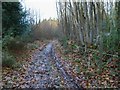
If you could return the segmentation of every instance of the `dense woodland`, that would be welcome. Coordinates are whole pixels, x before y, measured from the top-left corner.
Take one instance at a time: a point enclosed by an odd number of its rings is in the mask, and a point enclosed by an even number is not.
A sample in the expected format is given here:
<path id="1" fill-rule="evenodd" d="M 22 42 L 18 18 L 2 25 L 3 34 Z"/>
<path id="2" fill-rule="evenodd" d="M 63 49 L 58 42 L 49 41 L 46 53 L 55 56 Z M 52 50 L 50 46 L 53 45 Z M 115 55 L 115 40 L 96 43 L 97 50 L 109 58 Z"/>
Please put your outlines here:
<path id="1" fill-rule="evenodd" d="M 74 2 L 70 0 L 67 2 L 58 2 L 57 5 L 57 9 L 59 25 L 62 28 L 61 31 L 63 34 L 61 41 L 62 42 L 64 47 L 69 47 L 67 53 L 71 52 L 72 51 L 73 53 L 76 52 L 81 54 L 84 60 L 84 62 L 86 65 L 83 64 L 78 64 L 78 67 L 80 67 L 80 65 L 83 65 L 82 69 L 83 68 L 85 68 L 85 71 L 84 71 L 86 74 L 93 74 L 93 72 L 96 72 L 102 75 L 102 73 L 112 72 L 111 75 L 114 75 L 116 71 L 117 73 L 118 71 L 119 63 L 116 63 L 118 62 L 120 62 L 115 59 L 116 57 L 118 60 L 118 52 L 120 49 L 119 35 L 120 25 L 119 27 L 120 21 L 120 2 Z M 112 67 L 110 64 L 110 63 L 114 65 Z M 78 59 L 77 61 L 80 62 L 82 62 Z M 88 75 L 88 79 L 90 78 L 89 75 Z M 112 63 L 113 61 L 114 63 L 114 64 Z M 80 71 L 82 70 L 77 70 Z M 113 69 L 114 67 L 114 71 Z"/>
<path id="2" fill-rule="evenodd" d="M 118 2 L 114 3 L 110 2 L 109 3 L 99 2 L 76 2 L 68 1 L 70 2 L 66 2 L 62 3 L 62 2 L 57 3 L 58 9 L 58 13 L 60 25 L 62 26 L 62 31 L 69 40 L 73 40 L 77 43 L 82 46 L 86 49 L 91 46 L 91 47 L 99 49 L 99 50 L 107 52 L 115 55 L 118 50 L 118 39 L 119 21 L 119 4 Z"/>
<path id="3" fill-rule="evenodd" d="M 31 10 L 25 10 L 27 9 L 21 6 L 23 5 L 19 2 L 2 2 L 2 61 L 3 71 L 3 76 L 7 74 L 4 74 L 9 67 L 10 69 L 8 70 L 18 70 L 19 72 L 19 68 L 22 68 L 22 64 L 29 60 L 32 53 L 33 51 L 39 47 L 44 43 L 48 43 L 52 40 L 58 40 L 56 41 L 60 43 L 56 46 L 56 52 L 59 53 L 66 63 L 67 62 L 71 62 L 68 65 L 72 63 L 72 66 L 67 68 L 71 68 L 75 75 L 74 77 L 78 76 L 83 75 L 85 76 L 85 80 L 84 80 L 86 84 L 82 86 L 86 88 L 93 87 L 110 87 L 114 88 L 119 87 L 118 81 L 119 73 L 119 58 L 118 53 L 120 49 L 119 30 L 120 32 L 120 2 L 96 2 L 93 0 L 93 2 L 74 2 L 71 0 L 67 0 L 67 2 L 56 1 L 56 7 L 57 11 L 58 19 L 43 19 L 41 22 L 40 15 L 39 15 L 35 13 L 31 13 Z M 97 81 L 95 82 L 100 82 L 103 84 L 96 84 L 92 86 L 91 81 L 96 79 Z M 3 82 L 7 82 L 6 80 Z M 78 83 L 80 83 L 79 80 Z"/>

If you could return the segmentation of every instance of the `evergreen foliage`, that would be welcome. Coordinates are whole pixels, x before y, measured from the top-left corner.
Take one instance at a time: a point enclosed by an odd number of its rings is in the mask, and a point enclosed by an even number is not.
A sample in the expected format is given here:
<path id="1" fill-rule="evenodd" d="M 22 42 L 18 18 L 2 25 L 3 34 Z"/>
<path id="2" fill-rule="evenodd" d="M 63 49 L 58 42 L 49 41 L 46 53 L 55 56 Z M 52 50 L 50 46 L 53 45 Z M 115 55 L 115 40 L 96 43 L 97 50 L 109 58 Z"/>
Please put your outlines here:
<path id="1" fill-rule="evenodd" d="M 23 41 L 25 39 L 21 37 L 24 35 L 22 34 L 26 34 L 26 36 L 28 32 L 29 34 L 28 26 L 29 28 L 28 20 L 26 19 L 28 14 L 27 15 L 27 11 L 24 11 L 22 6 L 20 2 L 2 2 L 2 53 L 3 51 L 2 58 L 2 64 L 3 66 L 12 67 L 15 65 L 16 61 L 16 60 L 15 56 L 11 54 L 11 51 L 16 50 L 22 50 L 24 48 L 25 44 Z"/>
<path id="2" fill-rule="evenodd" d="M 24 12 L 22 6 L 20 2 L 3 2 L 2 5 L 2 34 L 3 38 L 7 35 L 13 36 L 14 37 L 18 35 L 20 35 L 24 33 L 27 26 L 27 21 L 25 19 L 27 14 L 25 10 Z"/>

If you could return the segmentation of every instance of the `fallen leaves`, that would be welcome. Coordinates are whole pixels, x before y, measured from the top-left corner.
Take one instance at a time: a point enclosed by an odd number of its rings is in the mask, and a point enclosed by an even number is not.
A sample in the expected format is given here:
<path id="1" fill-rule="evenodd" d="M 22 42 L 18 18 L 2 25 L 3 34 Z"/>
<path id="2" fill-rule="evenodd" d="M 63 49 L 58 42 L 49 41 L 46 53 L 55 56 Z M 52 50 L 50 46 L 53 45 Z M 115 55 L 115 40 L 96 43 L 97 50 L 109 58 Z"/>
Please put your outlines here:
<path id="1" fill-rule="evenodd" d="M 55 41 L 56 51 L 57 54 L 60 59 L 61 57 L 60 61 L 62 64 L 62 66 L 69 75 L 80 85 L 85 88 L 96 88 L 100 87 L 105 88 L 117 88 L 118 86 L 118 79 L 116 65 L 117 59 L 115 58 L 112 59 L 104 65 L 105 68 L 99 69 L 96 63 L 98 61 L 94 61 L 94 57 L 93 53 L 87 53 L 89 54 L 83 57 L 84 56 L 80 55 L 76 50 L 74 53 L 70 52 L 68 52 L 65 56 L 63 52 L 65 51 L 63 47 L 61 47 L 59 42 Z M 39 82 L 39 78 L 33 78 L 30 80 L 26 81 L 25 78 L 29 78 L 30 77 L 26 77 L 26 73 L 28 75 L 29 74 L 27 70 L 29 69 L 27 68 L 33 64 L 34 63 L 30 63 L 35 56 L 32 54 L 36 52 L 31 50 L 27 52 L 26 51 L 27 56 L 23 55 L 25 56 L 18 58 L 17 57 L 18 61 L 25 61 L 21 63 L 22 66 L 23 67 L 16 70 L 12 70 L 9 68 L 4 68 L 3 71 L 3 77 L 2 75 L 3 83 L 3 87 L 8 87 L 6 88 L 15 87 L 23 88 L 28 87 L 29 89 L 29 84 L 31 83 L 35 83 Z M 40 67 L 39 70 L 35 70 L 32 72 L 30 71 L 31 73 L 40 75 L 40 74 L 44 74 L 49 76 L 52 74 L 53 76 L 49 79 L 46 80 L 48 81 L 49 81 L 53 80 L 53 85 L 56 83 L 54 82 L 58 82 L 61 84 L 57 84 L 54 86 L 58 87 L 58 86 L 63 87 L 68 84 L 66 83 L 65 85 L 65 81 L 64 78 L 59 77 L 59 75 L 55 66 L 53 65 L 56 63 L 52 62 L 51 68 L 50 71 L 42 70 Z M 43 46 L 35 50 L 38 51 L 42 50 L 45 45 L 42 42 Z M 90 67 L 88 67 L 88 63 L 86 60 L 92 61 L 90 63 Z M 42 75 L 41 75 L 41 79 L 45 80 L 47 79 Z M 108 60 L 104 60 L 104 58 L 102 58 L 102 61 L 106 62 Z M 42 67 L 46 67 L 45 63 L 44 65 L 43 63 Z M 38 65 L 36 64 L 37 67 L 39 67 L 39 63 Z M 54 72 L 52 71 L 51 73 L 51 70 L 55 70 Z M 47 85 L 46 83 L 46 87 L 51 85 Z M 55 78 L 57 78 L 58 79 L 52 80 Z M 39 44 L 39 42 L 35 42 L 38 44 Z M 96 55 L 98 56 L 99 54 L 97 53 Z M 99 74 L 98 71 L 101 71 Z M 30 76 L 33 77 L 35 76 Z"/>
<path id="2" fill-rule="evenodd" d="M 22 66 L 17 69 L 13 69 L 4 67 L 2 71 L 2 85 L 3 83 L 2 88 L 4 87 L 5 88 L 11 88 L 15 87 L 15 88 L 19 87 L 20 88 L 24 88 L 23 84 L 26 82 L 25 77 L 26 73 L 27 75 L 27 70 L 31 61 L 32 61 L 33 55 L 34 52 L 43 48 L 43 45 L 45 45 L 45 42 L 43 42 L 37 41 L 31 44 L 35 44 L 40 47 L 32 49 L 29 48 L 28 50 L 20 51 L 18 51 L 20 52 L 15 54 L 16 56 L 17 62 L 20 62 L 18 63 Z M 33 80 L 32 80 L 33 82 L 35 81 Z M 26 86 L 28 87 L 27 84 Z"/>
<path id="3" fill-rule="evenodd" d="M 63 65 L 66 69 L 66 70 L 70 75 L 76 79 L 79 84 L 80 82 L 80 85 L 86 88 L 96 88 L 100 87 L 105 88 L 117 88 L 119 86 L 117 77 L 119 76 L 116 76 L 118 72 L 119 71 L 115 68 L 119 68 L 115 65 L 118 65 L 116 64 L 118 60 L 113 57 L 114 58 L 109 58 L 112 60 L 105 60 L 104 56 L 102 57 L 101 62 L 97 63 L 99 61 L 97 60 L 94 61 L 94 58 L 98 58 L 99 60 L 99 53 L 95 53 L 97 54 L 95 55 L 91 52 L 92 53 L 87 53 L 87 55 L 86 56 L 82 55 L 82 56 L 76 51 L 75 53 L 73 50 L 73 53 L 69 52 L 65 54 L 63 53 L 64 51 L 68 52 L 65 50 L 69 49 L 69 47 L 67 48 L 63 48 L 65 47 L 61 46 L 60 47 L 60 43 L 58 43 L 59 45 L 56 45 L 56 49 L 59 49 L 55 51 L 62 57 L 59 58 L 62 58 Z M 102 62 L 104 62 L 102 66 L 97 66 Z M 90 67 L 87 66 L 88 62 L 89 61 L 90 61 Z M 85 60 L 89 60 L 88 61 L 87 61 Z"/>

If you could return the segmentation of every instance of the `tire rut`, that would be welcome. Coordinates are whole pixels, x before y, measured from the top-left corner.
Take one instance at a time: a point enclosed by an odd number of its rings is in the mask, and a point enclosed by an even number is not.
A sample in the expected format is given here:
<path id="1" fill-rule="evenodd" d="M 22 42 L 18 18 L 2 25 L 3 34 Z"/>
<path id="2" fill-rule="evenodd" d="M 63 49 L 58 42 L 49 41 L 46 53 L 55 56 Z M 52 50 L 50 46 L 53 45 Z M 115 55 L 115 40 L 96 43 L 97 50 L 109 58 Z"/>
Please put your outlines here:
<path id="1" fill-rule="evenodd" d="M 26 83 L 23 85 L 27 88 L 46 88 L 50 87 L 55 88 L 73 88 L 80 89 L 80 86 L 76 83 L 75 82 L 70 76 L 67 72 L 65 72 L 64 68 L 63 68 L 61 63 L 55 52 L 53 42 L 52 42 L 45 46 L 45 48 L 41 51 L 37 51 L 34 55 L 33 59 L 28 68 L 28 69 L 27 73 L 25 77 Z M 64 84 L 62 80 L 62 79 L 64 79 Z"/>

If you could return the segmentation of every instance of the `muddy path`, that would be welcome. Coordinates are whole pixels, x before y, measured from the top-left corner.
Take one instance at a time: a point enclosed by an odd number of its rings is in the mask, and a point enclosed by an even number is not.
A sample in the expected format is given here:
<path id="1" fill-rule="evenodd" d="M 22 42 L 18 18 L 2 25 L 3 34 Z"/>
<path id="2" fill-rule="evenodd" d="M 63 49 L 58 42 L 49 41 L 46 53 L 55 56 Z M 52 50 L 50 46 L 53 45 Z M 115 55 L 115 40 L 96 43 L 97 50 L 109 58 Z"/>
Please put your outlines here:
<path id="1" fill-rule="evenodd" d="M 72 77 L 71 79 L 71 76 L 65 71 L 63 66 L 56 54 L 55 51 L 54 46 L 54 42 L 51 42 L 49 43 L 44 47 L 43 48 L 40 52 L 40 50 L 36 52 L 35 53 L 33 57 L 33 59 L 28 68 L 27 73 L 25 77 L 26 83 L 25 82 L 24 87 L 29 88 L 49 88 L 47 87 L 54 88 L 64 88 L 73 89 L 71 88 L 76 89 L 80 89 L 82 88 L 78 85 Z"/>

